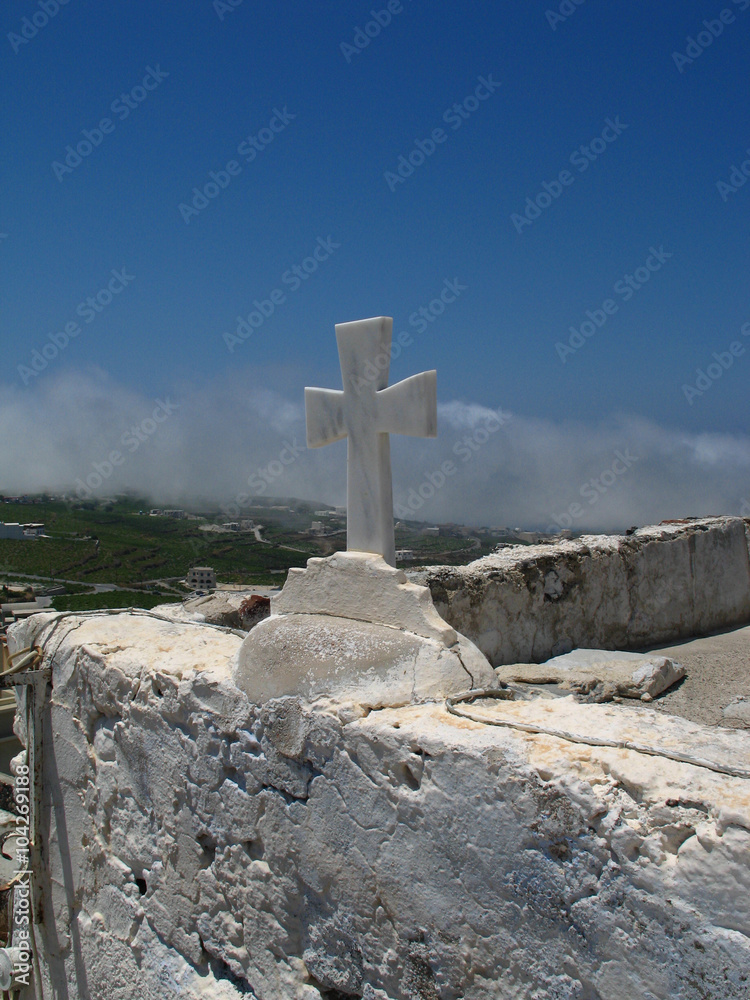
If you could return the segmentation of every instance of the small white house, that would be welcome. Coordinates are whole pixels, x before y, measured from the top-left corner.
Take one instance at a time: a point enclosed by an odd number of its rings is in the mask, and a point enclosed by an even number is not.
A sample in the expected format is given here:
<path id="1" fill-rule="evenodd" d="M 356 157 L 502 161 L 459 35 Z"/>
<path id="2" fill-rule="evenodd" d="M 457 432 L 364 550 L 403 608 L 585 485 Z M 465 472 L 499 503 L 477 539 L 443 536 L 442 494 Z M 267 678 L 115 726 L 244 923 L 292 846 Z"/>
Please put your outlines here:
<path id="1" fill-rule="evenodd" d="M 24 539 L 24 533 L 22 525 L 16 522 L 12 522 L 6 523 L 0 522 L 0 538 L 13 539 Z"/>
<path id="2" fill-rule="evenodd" d="M 0 522 L 0 538 L 21 540 L 37 538 L 43 535 L 44 531 L 44 523 L 32 523 L 22 524 L 15 522 Z"/>
<path id="3" fill-rule="evenodd" d="M 208 591 L 216 588 L 216 575 L 214 569 L 210 567 L 192 567 L 188 572 L 186 579 L 187 586 L 194 590 Z"/>

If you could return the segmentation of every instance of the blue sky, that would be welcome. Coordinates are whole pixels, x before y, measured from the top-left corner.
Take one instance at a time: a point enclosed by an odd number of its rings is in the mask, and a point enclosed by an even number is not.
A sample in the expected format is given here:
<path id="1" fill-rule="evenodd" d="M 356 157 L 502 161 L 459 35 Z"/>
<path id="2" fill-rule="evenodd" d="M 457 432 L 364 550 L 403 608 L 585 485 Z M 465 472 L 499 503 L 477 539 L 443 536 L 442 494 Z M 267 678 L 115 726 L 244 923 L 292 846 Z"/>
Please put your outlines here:
<path id="1" fill-rule="evenodd" d="M 73 483 L 121 441 L 123 428 L 163 397 L 179 401 L 175 415 L 106 484 L 148 486 L 178 493 L 197 478 L 204 494 L 237 494 L 253 469 L 273 460 L 286 433 L 301 432 L 302 387 L 340 385 L 333 324 L 386 313 L 412 341 L 391 366 L 391 380 L 434 366 L 438 372 L 442 444 L 394 443 L 398 495 L 436 468 L 467 425 L 503 410 L 515 418 L 470 464 L 418 516 L 543 522 L 579 497 L 588 474 L 606 469 L 617 448 L 630 447 L 639 460 L 575 526 L 738 509 L 750 492 L 747 386 L 750 371 L 749 218 L 750 122 L 743 111 L 748 84 L 750 0 L 652 5 L 526 1 L 522 4 L 406 0 L 371 3 L 184 0 L 180 3 L 9 0 L 0 11 L 3 86 L 0 237 L 3 356 L 0 411 L 28 456 L 26 432 L 54 441 L 54 449 L 34 448 L 33 476 L 17 451 L 6 456 L 6 490 Z M 341 447 L 319 469 L 304 455 L 278 490 L 340 500 Z M 242 343 L 230 337 L 256 301 L 272 310 Z M 35 372 L 31 361 L 68 323 L 78 332 Z"/>

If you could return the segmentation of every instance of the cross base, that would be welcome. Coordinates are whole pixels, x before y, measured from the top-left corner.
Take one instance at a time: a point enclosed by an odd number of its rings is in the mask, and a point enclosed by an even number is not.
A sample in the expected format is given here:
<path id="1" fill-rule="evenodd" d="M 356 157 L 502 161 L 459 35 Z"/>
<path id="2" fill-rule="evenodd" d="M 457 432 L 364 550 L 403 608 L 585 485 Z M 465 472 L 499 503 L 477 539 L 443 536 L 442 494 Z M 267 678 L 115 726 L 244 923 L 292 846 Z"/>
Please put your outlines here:
<path id="1" fill-rule="evenodd" d="M 242 645 L 234 671 L 235 682 L 255 705 L 284 696 L 298 696 L 306 701 L 329 700 L 354 703 L 369 709 L 441 699 L 468 689 L 496 687 L 495 673 L 480 650 L 438 616 L 428 588 L 409 583 L 404 573 L 389 566 L 380 556 L 348 551 L 323 559 L 310 559 L 306 570 L 291 570 L 285 588 L 272 601 L 272 615 L 255 626 Z"/>

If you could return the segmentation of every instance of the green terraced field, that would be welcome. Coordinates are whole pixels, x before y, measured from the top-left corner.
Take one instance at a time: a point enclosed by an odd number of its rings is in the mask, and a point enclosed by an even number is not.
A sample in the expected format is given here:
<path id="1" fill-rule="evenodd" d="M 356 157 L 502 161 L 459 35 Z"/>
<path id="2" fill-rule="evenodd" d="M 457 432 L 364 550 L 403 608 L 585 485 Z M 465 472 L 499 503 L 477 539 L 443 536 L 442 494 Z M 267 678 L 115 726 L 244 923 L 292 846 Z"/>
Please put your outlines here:
<path id="1" fill-rule="evenodd" d="M 177 603 L 178 599 L 175 595 L 171 600 L 169 595 L 162 594 L 140 593 L 129 591 L 110 591 L 90 594 L 83 594 L 56 596 L 53 601 L 53 609 L 59 611 L 82 611 L 97 610 L 105 608 L 141 608 L 150 609 L 158 605 L 168 603 Z"/>
<path id="2" fill-rule="evenodd" d="M 327 555 L 346 546 L 345 530 L 321 539 L 310 534 L 310 525 L 320 504 L 291 500 L 265 500 L 262 506 L 244 508 L 239 516 L 251 518 L 262 527 L 261 542 L 250 532 L 206 532 L 200 525 L 225 522 L 228 517 L 207 510 L 205 519 L 177 519 L 140 513 L 152 505 L 145 499 L 119 498 L 113 502 L 70 503 L 50 501 L 21 504 L 0 503 L 0 520 L 14 522 L 43 521 L 48 537 L 35 540 L 0 539 L 0 585 L 9 582 L 47 583 L 51 580 L 67 581 L 68 594 L 54 599 L 55 608 L 78 609 L 93 607 L 146 606 L 176 600 L 188 592 L 181 582 L 192 565 L 209 565 L 215 569 L 219 582 L 247 585 L 282 585 L 289 567 L 304 566 L 310 556 Z M 405 524 L 396 532 L 396 546 L 414 549 L 414 564 L 467 562 L 489 552 L 500 537 L 467 538 L 452 529 L 436 537 L 422 535 L 418 522 Z M 97 584 L 111 584 L 117 589 L 112 593 L 81 593 Z M 343 527 L 343 522 L 325 518 L 329 528 Z M 22 578 L 40 576 L 41 582 Z M 137 588 L 139 592 L 129 592 L 124 588 Z"/>
<path id="3" fill-rule="evenodd" d="M 155 580 L 182 579 L 191 565 L 204 564 L 213 566 L 222 582 L 279 584 L 289 566 L 304 566 L 309 555 L 320 554 L 320 548 L 313 542 L 295 539 L 291 543 L 298 551 L 283 545 L 280 539 L 272 544 L 259 543 L 251 533 L 211 533 L 199 530 L 200 521 L 151 516 L 137 513 L 141 505 L 133 501 L 122 501 L 113 505 L 72 508 L 60 501 L 40 504 L 0 504 L 0 521 L 43 521 L 50 537 L 34 540 L 0 539 L 0 579 L 38 575 L 46 579 L 71 580 L 89 584 L 110 583 L 120 586 L 139 586 Z M 275 517 L 264 518 L 269 524 L 269 541 L 280 536 Z"/>

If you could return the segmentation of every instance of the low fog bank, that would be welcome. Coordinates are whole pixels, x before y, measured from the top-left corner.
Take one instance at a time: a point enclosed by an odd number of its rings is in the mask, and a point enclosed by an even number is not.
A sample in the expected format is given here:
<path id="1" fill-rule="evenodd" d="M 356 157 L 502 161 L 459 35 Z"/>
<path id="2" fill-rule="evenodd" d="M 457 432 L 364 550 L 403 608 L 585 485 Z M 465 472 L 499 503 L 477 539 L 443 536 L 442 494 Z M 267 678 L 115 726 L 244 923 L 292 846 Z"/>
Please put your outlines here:
<path id="1" fill-rule="evenodd" d="M 83 497 L 108 496 L 129 487 L 161 506 L 214 502 L 235 516 L 261 496 L 293 496 L 335 504 L 346 503 L 345 442 L 311 451 L 306 448 L 302 388 L 292 384 L 279 393 L 266 386 L 261 373 L 239 372 L 201 387 L 183 385 L 167 396 L 149 398 L 113 382 L 104 372 L 66 372 L 40 380 L 32 392 L 14 385 L 0 387 L 0 418 L 3 434 L 0 493 L 69 492 Z M 438 440 L 391 437 L 396 516 L 420 520 L 541 529 L 612 530 L 693 515 L 750 513 L 750 436 L 684 433 L 628 414 L 599 424 L 554 423 L 458 400 L 440 403 Z"/>

